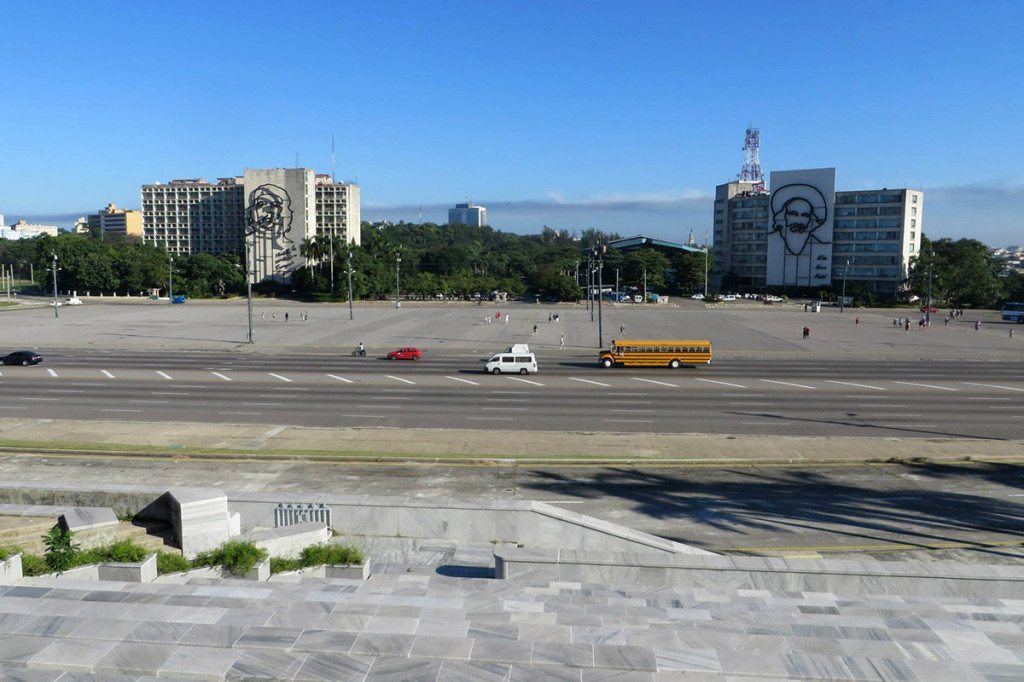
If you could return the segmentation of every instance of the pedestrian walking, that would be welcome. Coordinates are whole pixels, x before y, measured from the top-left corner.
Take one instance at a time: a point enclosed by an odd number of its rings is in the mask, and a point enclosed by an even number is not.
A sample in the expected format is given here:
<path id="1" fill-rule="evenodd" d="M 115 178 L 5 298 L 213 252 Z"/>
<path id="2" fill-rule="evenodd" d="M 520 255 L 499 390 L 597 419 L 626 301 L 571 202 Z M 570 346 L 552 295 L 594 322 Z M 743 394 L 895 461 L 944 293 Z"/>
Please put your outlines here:
<path id="1" fill-rule="evenodd" d="M 287 312 L 285 312 L 284 317 L 285 322 L 287 323 L 289 320 L 289 313 Z"/>
<path id="2" fill-rule="evenodd" d="M 620 324 L 620 335 L 623 335 L 625 331 L 625 326 L 624 324 Z"/>
<path id="3" fill-rule="evenodd" d="M 553 316 L 550 312 L 549 315 L 548 322 L 551 323 L 553 319 Z"/>
<path id="4" fill-rule="evenodd" d="M 946 315 L 944 319 L 944 326 L 948 326 L 948 323 L 950 319 L 949 315 Z"/>
<path id="5" fill-rule="evenodd" d="M 534 336 L 536 334 L 538 330 L 538 327 L 535 323 L 533 326 L 533 332 Z"/>
<path id="6" fill-rule="evenodd" d="M 1011 328 L 1009 330 L 1009 338 L 1012 339 L 1014 335 L 1014 330 L 1015 329 Z"/>
<path id="7" fill-rule="evenodd" d="M 974 327 L 976 332 L 979 332 L 982 326 L 982 322 L 978 319 L 975 323 Z"/>
<path id="8" fill-rule="evenodd" d="M 860 321 L 859 316 L 855 318 L 855 325 L 859 325 Z"/>
<path id="9" fill-rule="evenodd" d="M 261 312 L 261 320 L 264 320 L 264 322 L 266 318 L 265 316 L 265 312 Z"/>
<path id="10" fill-rule="evenodd" d="M 811 331 L 809 326 L 804 326 L 802 330 L 802 337 L 806 339 L 810 336 L 810 331 Z"/>
<path id="11" fill-rule="evenodd" d="M 272 317 L 275 321 L 277 319 L 276 312 L 276 311 L 272 313 Z"/>
<path id="12" fill-rule="evenodd" d="M 909 334 L 910 328 L 910 322 L 909 317 L 905 319 L 904 327 L 906 335 L 907 334 Z"/>
<path id="13" fill-rule="evenodd" d="M 894 317 L 893 320 L 893 326 L 896 327 L 898 326 L 898 322 L 896 317 Z"/>
<path id="14" fill-rule="evenodd" d="M 565 341 L 564 334 L 560 334 L 560 349 L 564 349 L 565 347 Z M 1011 339 L 1012 337 L 1012 329 L 1011 331 Z"/>
<path id="15" fill-rule="evenodd" d="M 504 324 L 507 324 L 509 319 L 509 317 L 508 313 L 505 313 L 504 318 L 503 316 Z"/>

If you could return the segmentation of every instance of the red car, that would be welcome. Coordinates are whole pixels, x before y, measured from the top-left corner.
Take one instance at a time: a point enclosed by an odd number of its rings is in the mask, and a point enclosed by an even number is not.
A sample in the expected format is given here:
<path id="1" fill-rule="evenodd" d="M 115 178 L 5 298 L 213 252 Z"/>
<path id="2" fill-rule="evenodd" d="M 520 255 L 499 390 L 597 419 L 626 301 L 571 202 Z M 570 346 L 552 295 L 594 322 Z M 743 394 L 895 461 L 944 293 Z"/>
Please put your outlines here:
<path id="1" fill-rule="evenodd" d="M 937 308 L 935 307 L 930 307 L 924 306 L 920 308 L 920 312 L 925 313 L 935 313 L 939 312 Z"/>
<path id="2" fill-rule="evenodd" d="M 392 351 L 387 354 L 387 358 L 390 360 L 417 360 L 421 358 L 422 354 L 421 350 L 415 347 L 405 347 Z"/>

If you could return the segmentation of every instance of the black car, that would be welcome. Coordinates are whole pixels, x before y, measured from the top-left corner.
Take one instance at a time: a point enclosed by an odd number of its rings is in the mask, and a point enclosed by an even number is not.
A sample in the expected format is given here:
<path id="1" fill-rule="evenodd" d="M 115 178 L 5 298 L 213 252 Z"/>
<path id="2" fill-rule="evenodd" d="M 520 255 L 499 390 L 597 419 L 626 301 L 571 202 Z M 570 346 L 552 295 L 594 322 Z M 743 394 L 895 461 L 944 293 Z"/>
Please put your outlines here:
<path id="1" fill-rule="evenodd" d="M 44 359 L 41 355 L 32 351 L 16 351 L 0 358 L 0 363 L 7 365 L 35 365 L 40 363 Z"/>

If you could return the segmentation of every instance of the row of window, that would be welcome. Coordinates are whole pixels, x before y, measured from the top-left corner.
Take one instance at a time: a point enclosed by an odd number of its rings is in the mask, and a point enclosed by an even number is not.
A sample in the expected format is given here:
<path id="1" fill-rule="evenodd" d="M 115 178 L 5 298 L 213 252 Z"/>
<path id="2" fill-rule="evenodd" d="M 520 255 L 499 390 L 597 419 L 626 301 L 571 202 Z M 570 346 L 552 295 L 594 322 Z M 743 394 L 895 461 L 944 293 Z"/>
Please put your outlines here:
<path id="1" fill-rule="evenodd" d="M 833 237 L 834 241 L 871 240 L 871 241 L 884 240 L 901 240 L 901 232 L 897 230 L 894 231 L 835 231 Z"/>
<path id="2" fill-rule="evenodd" d="M 882 215 L 902 215 L 903 211 L 902 207 L 896 206 L 873 206 L 863 207 L 850 206 L 846 207 L 840 207 L 836 209 L 836 216 L 859 216 Z M 916 207 L 914 211 L 916 215 Z"/>
<path id="3" fill-rule="evenodd" d="M 900 243 L 868 243 L 864 244 L 854 243 L 833 244 L 833 253 L 881 252 L 900 252 Z"/>
<path id="4" fill-rule="evenodd" d="M 855 194 L 851 195 L 845 194 L 837 194 L 835 201 L 836 205 L 855 204 L 899 203 L 903 202 L 903 194 L 896 194 Z M 914 203 L 916 203 L 916 194 L 915 199 Z"/>
<path id="5" fill-rule="evenodd" d="M 883 228 L 900 227 L 901 220 L 897 219 L 887 219 L 860 219 L 854 220 L 844 219 L 835 221 L 835 228 Z"/>
<path id="6" fill-rule="evenodd" d="M 870 256 L 860 255 L 848 258 L 838 257 L 833 257 L 833 268 L 841 270 L 845 265 L 846 260 L 850 260 L 851 266 L 856 265 L 899 265 L 899 256 Z"/>
<path id="7" fill-rule="evenodd" d="M 631 345 L 629 346 L 616 346 L 611 350 L 618 353 L 711 353 L 711 346 L 669 346 L 665 345 L 653 346 L 641 346 Z"/>

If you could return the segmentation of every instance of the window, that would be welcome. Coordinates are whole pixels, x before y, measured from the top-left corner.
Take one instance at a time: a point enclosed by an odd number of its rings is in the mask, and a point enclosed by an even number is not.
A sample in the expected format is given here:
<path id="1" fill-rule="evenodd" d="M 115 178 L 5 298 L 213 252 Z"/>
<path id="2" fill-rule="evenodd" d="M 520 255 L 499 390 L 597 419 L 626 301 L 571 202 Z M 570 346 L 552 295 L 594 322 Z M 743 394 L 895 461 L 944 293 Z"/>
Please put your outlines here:
<path id="1" fill-rule="evenodd" d="M 911 214 L 912 216 L 916 216 L 917 214 L 917 208 L 915 205 L 911 210 Z"/>
<path id="2" fill-rule="evenodd" d="M 914 194 L 916 195 L 912 195 L 912 203 L 916 204 L 917 202 L 918 204 L 918 195 Z"/>
<path id="3" fill-rule="evenodd" d="M 911 222 L 911 227 L 916 227 L 916 219 L 912 219 Z"/>

